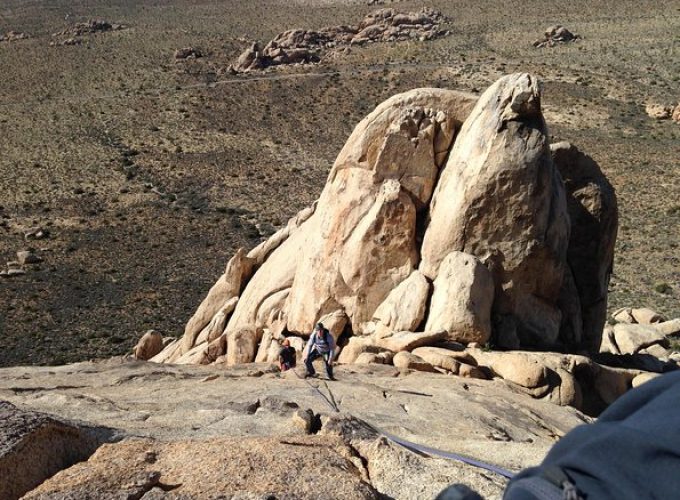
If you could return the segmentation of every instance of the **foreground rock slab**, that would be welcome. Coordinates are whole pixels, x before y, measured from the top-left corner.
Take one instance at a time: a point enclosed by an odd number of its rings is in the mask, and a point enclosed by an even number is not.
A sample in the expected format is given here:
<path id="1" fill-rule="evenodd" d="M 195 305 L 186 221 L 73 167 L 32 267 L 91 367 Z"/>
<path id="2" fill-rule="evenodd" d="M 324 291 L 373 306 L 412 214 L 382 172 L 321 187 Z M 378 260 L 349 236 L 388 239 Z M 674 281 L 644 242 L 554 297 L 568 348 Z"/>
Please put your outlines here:
<path id="1" fill-rule="evenodd" d="M 261 467 L 270 467 L 270 461 L 285 463 L 294 477 L 304 455 L 328 462 L 347 495 L 370 499 L 373 490 L 397 498 L 432 498 L 450 482 L 465 482 L 490 498 L 499 497 L 506 481 L 483 471 L 451 461 L 420 457 L 377 435 L 351 431 L 362 422 L 413 442 L 474 457 L 514 471 L 538 463 L 558 437 L 589 419 L 574 409 L 532 399 L 499 380 L 488 381 L 417 372 L 400 375 L 394 367 L 385 365 L 353 365 L 336 367 L 337 382 L 310 381 L 324 397 L 293 372 L 276 373 L 271 365 L 261 363 L 232 366 L 161 365 L 136 361 L 113 360 L 54 367 L 18 367 L 0 370 L 0 397 L 25 410 L 49 412 L 65 419 L 78 419 L 115 428 L 122 434 L 148 439 L 102 448 L 89 462 L 63 472 L 54 483 L 48 483 L 32 498 L 62 498 L 70 494 L 82 497 L 85 480 L 78 483 L 76 478 L 97 477 L 102 466 L 98 457 L 119 457 L 131 466 L 121 468 L 117 483 L 121 487 L 135 483 L 152 498 L 164 492 L 153 485 L 184 485 L 163 493 L 169 498 L 210 498 L 211 489 L 198 490 L 189 485 L 216 484 L 220 481 L 242 481 L 243 491 L 262 496 L 264 490 L 277 494 L 290 477 L 275 467 L 267 483 L 261 483 Z M 321 427 L 297 425 L 296 421 L 309 410 Z M 229 463 L 238 474 L 217 473 L 213 465 Z M 252 450 L 233 462 L 224 462 L 232 450 Z M 323 490 L 317 489 L 302 498 L 323 497 Z M 355 424 L 330 424 L 342 416 Z M 279 450 L 300 458 L 280 459 Z M 231 491 L 237 491 L 236 483 L 220 484 Z M 321 441 L 306 432 L 327 434 Z M 71 483 L 72 490 L 57 489 Z M 111 465 L 111 482 L 117 473 Z M 334 411 L 329 401 L 334 402 L 340 412 Z"/>
<path id="2" fill-rule="evenodd" d="M 102 446 L 89 461 L 77 465 L 57 475 L 23 498 L 30 499 L 60 498 L 60 495 L 91 500 L 118 498 L 214 498 L 226 493 L 232 498 L 293 498 L 378 499 L 378 492 L 363 480 L 360 469 L 351 460 L 351 451 L 339 437 L 306 436 L 287 440 L 260 438 L 214 438 L 209 440 L 163 443 L 148 439 L 132 439 L 118 444 Z"/>

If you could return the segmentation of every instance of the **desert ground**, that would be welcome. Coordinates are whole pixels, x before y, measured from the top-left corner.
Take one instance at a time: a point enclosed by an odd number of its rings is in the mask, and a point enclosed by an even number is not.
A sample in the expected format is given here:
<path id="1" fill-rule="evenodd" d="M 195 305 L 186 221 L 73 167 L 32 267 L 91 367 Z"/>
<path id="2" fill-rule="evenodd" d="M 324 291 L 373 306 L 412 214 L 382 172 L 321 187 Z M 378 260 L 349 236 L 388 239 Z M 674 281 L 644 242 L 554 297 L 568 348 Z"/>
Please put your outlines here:
<path id="1" fill-rule="evenodd" d="M 364 1 L 311 0 L 242 2 L 207 0 L 110 1 L 4 0 L 0 6 L 0 32 L 26 32 L 30 38 L 0 43 L 0 265 L 16 259 L 16 252 L 32 248 L 42 262 L 26 266 L 26 274 L 0 278 L 0 366 L 61 363 L 112 356 L 129 351 L 143 332 L 151 328 L 179 337 L 189 317 L 238 246 L 252 247 L 317 198 L 337 153 L 358 121 L 390 95 L 416 87 L 440 87 L 478 92 L 502 75 L 519 71 L 536 73 L 544 83 L 543 108 L 554 142 L 568 140 L 595 158 L 616 189 L 619 207 L 619 231 L 609 299 L 610 311 L 623 306 L 647 306 L 672 318 L 680 315 L 680 123 L 653 120 L 645 112 L 646 103 L 677 104 L 680 100 L 680 1 L 466 1 L 396 2 L 373 6 Z M 410 12 L 431 6 L 446 15 L 449 35 L 435 40 L 372 44 L 329 53 L 317 64 L 285 66 L 235 76 L 226 69 L 255 39 L 265 43 L 284 30 L 358 23 L 363 16 L 381 6 Z M 121 24 L 122 29 L 79 36 L 80 43 L 62 45 L 69 35 L 54 35 L 93 18 Z M 583 37 L 576 42 L 539 49 L 531 45 L 549 26 L 559 23 Z M 173 53 L 184 46 L 201 49 L 202 58 L 177 60 Z M 35 227 L 43 229 L 43 237 L 25 236 Z"/>

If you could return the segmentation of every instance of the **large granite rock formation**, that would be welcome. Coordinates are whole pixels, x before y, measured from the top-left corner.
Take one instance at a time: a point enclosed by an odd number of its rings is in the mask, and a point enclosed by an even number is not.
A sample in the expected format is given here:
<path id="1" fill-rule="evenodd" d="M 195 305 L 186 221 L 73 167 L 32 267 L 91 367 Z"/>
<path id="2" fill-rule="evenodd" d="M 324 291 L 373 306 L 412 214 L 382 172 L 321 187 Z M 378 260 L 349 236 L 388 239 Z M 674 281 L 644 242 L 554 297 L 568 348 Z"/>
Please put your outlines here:
<path id="1" fill-rule="evenodd" d="M 390 98 L 359 123 L 338 156 L 317 203 L 295 216 L 287 225 L 250 252 L 238 251 L 187 325 L 183 339 L 170 344 L 151 361 L 193 363 L 225 362 L 233 364 L 269 358 L 284 335 L 300 343 L 316 322 L 323 321 L 344 347 L 346 336 L 366 336 L 367 342 L 354 342 L 350 353 L 339 359 L 377 360 L 392 360 L 391 354 L 379 357 L 387 340 L 425 331 L 435 339 L 482 344 L 489 341 L 504 348 L 599 348 L 616 232 L 616 197 L 596 163 L 571 145 L 550 146 L 540 107 L 540 86 L 535 78 L 524 73 L 503 77 L 479 97 L 443 89 L 417 89 Z M 243 338 L 242 331 L 257 332 Z"/>
<path id="2" fill-rule="evenodd" d="M 540 111 L 540 91 L 538 81 L 525 73 L 502 78 L 485 92 L 464 124 L 439 181 L 431 203 L 430 216 L 422 247 L 420 268 L 427 277 L 436 279 L 441 261 L 454 249 L 481 258 L 492 272 L 496 289 L 493 310 L 497 342 L 503 346 L 516 347 L 517 339 L 520 345 L 549 346 L 557 343 L 561 316 L 557 303 L 566 265 L 566 253 L 569 236 L 569 222 L 566 207 L 564 187 L 552 163 L 545 124 Z"/>

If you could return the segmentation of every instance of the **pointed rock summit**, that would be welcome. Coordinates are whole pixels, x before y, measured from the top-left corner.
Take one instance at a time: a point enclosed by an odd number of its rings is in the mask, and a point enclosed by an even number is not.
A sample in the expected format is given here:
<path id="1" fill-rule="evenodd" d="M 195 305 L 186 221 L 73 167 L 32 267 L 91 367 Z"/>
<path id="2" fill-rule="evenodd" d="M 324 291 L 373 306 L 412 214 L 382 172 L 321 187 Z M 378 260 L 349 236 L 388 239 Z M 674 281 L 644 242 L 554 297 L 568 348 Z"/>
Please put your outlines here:
<path id="1" fill-rule="evenodd" d="M 287 225 L 250 252 L 239 250 L 188 323 L 183 338 L 169 345 L 151 361 L 190 363 L 223 362 L 233 364 L 271 358 L 284 336 L 298 346 L 320 320 L 344 346 L 346 336 L 358 338 L 344 348 L 353 352 L 339 359 L 355 359 L 364 351 L 391 361 L 393 352 L 442 342 L 483 343 L 490 341 L 505 348 L 598 348 L 605 318 L 607 285 L 611 270 L 617 221 L 615 193 L 594 161 L 569 144 L 550 146 L 541 110 L 540 82 L 529 74 L 515 74 L 501 78 L 480 96 L 443 89 L 417 89 L 389 98 L 358 124 L 335 161 L 318 202 L 291 219 Z"/>

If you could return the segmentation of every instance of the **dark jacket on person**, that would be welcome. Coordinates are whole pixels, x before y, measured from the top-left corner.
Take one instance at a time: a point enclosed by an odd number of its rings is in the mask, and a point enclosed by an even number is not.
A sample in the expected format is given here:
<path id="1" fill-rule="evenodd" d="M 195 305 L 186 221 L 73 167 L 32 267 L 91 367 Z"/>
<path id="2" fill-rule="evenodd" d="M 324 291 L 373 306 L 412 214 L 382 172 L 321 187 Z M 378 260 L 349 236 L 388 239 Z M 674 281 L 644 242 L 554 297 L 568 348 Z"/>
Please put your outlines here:
<path id="1" fill-rule="evenodd" d="M 284 346 L 280 349 L 278 358 L 280 362 L 284 365 L 286 369 L 290 369 L 296 365 L 296 350 L 291 346 Z"/>
<path id="2" fill-rule="evenodd" d="M 561 471 L 575 488 L 579 498 L 590 500 L 614 500 L 675 499 L 680 498 L 680 371 L 662 375 L 625 394 L 600 415 L 595 423 L 576 427 L 555 444 L 539 467 L 530 468 L 515 476 L 509 484 L 503 500 L 530 500 L 548 498 L 539 494 L 540 481 L 554 470 Z"/>

